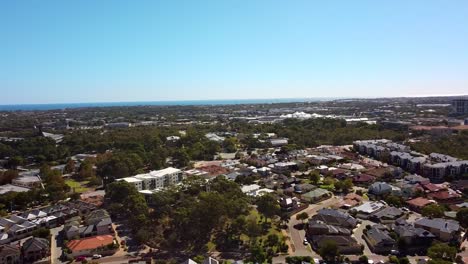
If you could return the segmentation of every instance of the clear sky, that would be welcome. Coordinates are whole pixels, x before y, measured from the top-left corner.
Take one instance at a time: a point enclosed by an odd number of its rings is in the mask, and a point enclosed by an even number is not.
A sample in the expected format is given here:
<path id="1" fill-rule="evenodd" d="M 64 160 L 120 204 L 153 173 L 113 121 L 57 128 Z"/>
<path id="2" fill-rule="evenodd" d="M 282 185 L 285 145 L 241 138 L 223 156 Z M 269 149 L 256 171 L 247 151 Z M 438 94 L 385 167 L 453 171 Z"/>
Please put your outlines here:
<path id="1" fill-rule="evenodd" d="M 468 0 L 439 1 L 422 0 L 360 1 L 319 1 L 191 0 L 107 1 L 103 0 L 55 1 L 40 0 L 22 1 L 0 1 L 0 104 L 181 100 L 260 98 L 361 97 L 468 94 Z"/>

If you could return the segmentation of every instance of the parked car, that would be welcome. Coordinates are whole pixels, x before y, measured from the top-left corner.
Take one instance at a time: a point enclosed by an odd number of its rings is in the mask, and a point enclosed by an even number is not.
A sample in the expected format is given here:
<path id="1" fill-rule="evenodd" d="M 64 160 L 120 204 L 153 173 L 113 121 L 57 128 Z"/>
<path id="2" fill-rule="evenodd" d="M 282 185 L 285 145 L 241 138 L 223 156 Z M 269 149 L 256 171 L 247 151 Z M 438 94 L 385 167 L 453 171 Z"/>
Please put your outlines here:
<path id="1" fill-rule="evenodd" d="M 91 257 L 94 259 L 98 259 L 102 258 L 102 255 L 98 254 L 95 254 Z"/>
<path id="2" fill-rule="evenodd" d="M 303 243 L 304 245 L 308 245 L 309 243 L 307 239 L 308 238 L 304 238 Z"/>
<path id="3" fill-rule="evenodd" d="M 77 262 L 81 262 L 86 260 L 86 257 L 84 256 L 79 256 L 75 259 Z"/>

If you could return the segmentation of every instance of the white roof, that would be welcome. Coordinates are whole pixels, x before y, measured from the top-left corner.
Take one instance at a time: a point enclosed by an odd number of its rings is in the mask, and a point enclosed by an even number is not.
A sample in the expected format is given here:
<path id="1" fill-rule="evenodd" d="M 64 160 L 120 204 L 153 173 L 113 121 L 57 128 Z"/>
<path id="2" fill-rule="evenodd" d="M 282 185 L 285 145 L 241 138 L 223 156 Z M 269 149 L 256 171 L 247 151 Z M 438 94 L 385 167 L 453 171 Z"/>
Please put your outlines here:
<path id="1" fill-rule="evenodd" d="M 242 190 L 243 193 L 246 193 L 258 190 L 260 189 L 260 186 L 256 184 L 252 184 L 250 185 L 246 185 L 242 186 L 241 190 Z"/>
<path id="2" fill-rule="evenodd" d="M 151 171 L 149 174 L 152 176 L 156 177 L 160 177 L 164 176 L 168 174 L 172 174 L 182 172 L 180 171 L 182 170 L 171 167 L 169 167 L 167 168 L 155 171 Z"/>
<path id="3" fill-rule="evenodd" d="M 141 179 L 138 179 L 134 177 L 125 177 L 127 178 L 118 179 L 118 181 L 125 181 L 129 183 L 143 182 L 142 181 Z"/>

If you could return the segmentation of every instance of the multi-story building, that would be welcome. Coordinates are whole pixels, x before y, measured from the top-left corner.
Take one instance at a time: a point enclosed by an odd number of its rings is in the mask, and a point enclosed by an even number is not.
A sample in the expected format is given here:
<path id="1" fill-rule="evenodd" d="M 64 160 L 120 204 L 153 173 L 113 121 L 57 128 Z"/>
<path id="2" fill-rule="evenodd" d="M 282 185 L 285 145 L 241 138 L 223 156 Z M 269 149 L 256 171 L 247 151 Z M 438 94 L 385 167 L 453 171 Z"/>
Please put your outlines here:
<path id="1" fill-rule="evenodd" d="M 468 98 L 464 99 L 456 99 L 452 101 L 452 109 L 453 113 L 458 114 L 468 114 Z"/>
<path id="2" fill-rule="evenodd" d="M 172 185 L 176 184 L 183 180 L 183 174 L 181 170 L 175 168 L 170 167 L 160 170 L 152 171 L 148 173 L 135 175 L 135 176 L 119 179 L 119 181 L 124 181 L 134 185 L 138 191 L 147 190 L 151 190 L 160 189 Z"/>

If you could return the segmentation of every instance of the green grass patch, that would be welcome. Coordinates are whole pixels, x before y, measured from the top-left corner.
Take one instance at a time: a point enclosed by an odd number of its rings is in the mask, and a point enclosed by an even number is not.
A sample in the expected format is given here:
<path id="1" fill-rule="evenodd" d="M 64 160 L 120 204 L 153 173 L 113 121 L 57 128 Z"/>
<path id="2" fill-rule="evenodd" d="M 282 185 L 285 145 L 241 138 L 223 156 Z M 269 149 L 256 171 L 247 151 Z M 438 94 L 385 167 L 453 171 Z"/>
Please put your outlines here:
<path id="1" fill-rule="evenodd" d="M 90 182 L 88 181 L 83 181 L 79 182 L 75 180 L 71 179 L 67 179 L 69 180 L 65 180 L 65 184 L 69 186 L 72 190 L 73 191 L 77 193 L 82 193 L 87 191 L 91 189 L 85 186 Z"/>

